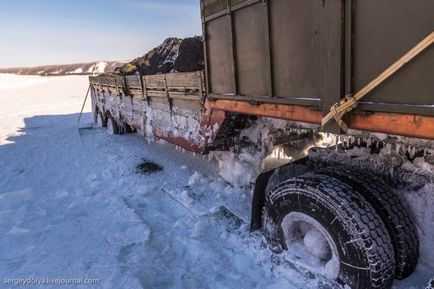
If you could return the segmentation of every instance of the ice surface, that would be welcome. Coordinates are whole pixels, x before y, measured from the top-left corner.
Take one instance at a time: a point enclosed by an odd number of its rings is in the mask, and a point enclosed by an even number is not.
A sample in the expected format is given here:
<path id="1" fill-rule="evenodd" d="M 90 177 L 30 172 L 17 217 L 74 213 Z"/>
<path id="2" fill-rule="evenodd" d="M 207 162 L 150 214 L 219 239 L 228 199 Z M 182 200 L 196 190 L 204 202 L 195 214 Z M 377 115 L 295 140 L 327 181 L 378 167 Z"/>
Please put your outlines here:
<path id="1" fill-rule="evenodd" d="M 137 134 L 119 136 L 106 134 L 106 130 L 92 127 L 92 116 L 88 102 L 80 129 L 77 125 L 77 118 L 88 83 L 86 77 L 32 78 L 0 75 L 0 88 L 14 80 L 14 88 L 0 91 L 0 236 L 0 283 L 5 278 L 49 277 L 72 278 L 101 278 L 99 288 L 201 288 L 284 288 L 288 289 L 315 288 L 341 288 L 329 283 L 322 278 L 286 261 L 283 256 L 270 253 L 260 233 L 250 235 L 248 225 L 219 207 L 233 205 L 235 210 L 249 204 L 250 192 L 234 188 L 221 180 L 216 164 L 189 153 L 182 153 L 169 144 L 153 142 L 149 144 Z M 163 166 L 163 171 L 147 176 L 135 173 L 135 168 L 144 158 Z M 422 288 L 428 279 L 427 274 L 420 270 L 417 276 L 395 288 Z M 186 198 L 189 207 L 182 204 L 172 196 L 182 195 Z M 189 208 L 204 206 L 203 214 L 195 214 Z M 206 201 L 220 195 L 221 204 Z M 88 286 L 73 286 L 73 288 L 91 288 Z"/>

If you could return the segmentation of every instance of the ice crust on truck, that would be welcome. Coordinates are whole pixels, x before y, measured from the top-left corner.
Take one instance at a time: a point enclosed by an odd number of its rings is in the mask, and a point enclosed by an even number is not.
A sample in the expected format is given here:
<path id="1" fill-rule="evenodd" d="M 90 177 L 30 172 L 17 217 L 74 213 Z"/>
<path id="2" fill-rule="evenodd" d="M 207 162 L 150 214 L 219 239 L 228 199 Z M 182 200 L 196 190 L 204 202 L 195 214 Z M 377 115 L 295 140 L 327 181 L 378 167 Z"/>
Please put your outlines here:
<path id="1" fill-rule="evenodd" d="M 116 134 L 137 132 L 149 139 L 162 139 L 186 150 L 216 158 L 220 165 L 220 175 L 240 191 L 248 192 L 248 199 L 244 193 L 223 196 L 221 202 L 242 219 L 250 221 L 251 231 L 261 230 L 272 250 L 286 255 L 295 263 L 352 289 L 391 288 L 395 279 L 402 280 L 410 276 L 418 265 L 434 269 L 434 221 L 433 217 L 434 201 L 434 55 L 434 2 L 429 0 L 332 1 L 286 1 L 201 0 L 203 37 L 193 39 L 203 41 L 204 71 L 194 66 L 187 72 L 166 68 L 166 64 L 173 65 L 181 55 L 172 50 L 180 49 L 179 41 L 170 39 L 127 69 L 131 72 L 90 77 L 92 107 L 96 121 Z M 150 59 L 165 71 L 150 71 L 136 67 Z M 298 252 L 310 257 L 302 265 L 291 252 Z M 154 58 L 155 52 L 164 54 L 165 62 Z M 333 116 L 330 123 L 322 121 L 330 112 Z M 200 55 L 195 53 L 192 61 L 200 64 Z M 185 195 L 173 195 L 185 204 Z M 351 101 L 349 109 L 339 110 Z"/>

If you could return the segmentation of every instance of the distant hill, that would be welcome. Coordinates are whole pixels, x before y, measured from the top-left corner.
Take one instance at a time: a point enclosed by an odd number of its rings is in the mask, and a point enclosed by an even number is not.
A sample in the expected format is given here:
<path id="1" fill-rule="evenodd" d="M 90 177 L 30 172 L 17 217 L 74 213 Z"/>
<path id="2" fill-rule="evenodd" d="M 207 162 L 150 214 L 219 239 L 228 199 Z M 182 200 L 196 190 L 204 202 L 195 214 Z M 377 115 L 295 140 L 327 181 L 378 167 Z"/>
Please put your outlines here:
<path id="1" fill-rule="evenodd" d="M 69 75 L 89 75 L 96 74 L 113 72 L 117 68 L 124 65 L 127 62 L 111 61 L 112 62 L 96 61 L 98 62 L 82 63 L 74 64 L 54 65 L 31 67 L 2 68 L 0 68 L 0 73 L 6 73 L 22 75 L 37 75 L 46 76 Z"/>
<path id="2" fill-rule="evenodd" d="M 114 72 L 123 75 L 137 74 L 146 75 L 170 73 L 198 71 L 204 69 L 204 54 L 202 37 L 198 36 L 181 39 L 174 37 L 168 38 L 159 46 L 151 50 L 144 55 L 135 59 L 116 70 Z"/>
<path id="3" fill-rule="evenodd" d="M 168 38 L 159 46 L 149 51 L 144 55 L 129 62 L 114 61 L 108 62 L 101 61 L 86 63 L 55 65 L 51 65 L 32 67 L 0 68 L 0 73 L 6 73 L 22 75 L 36 75 L 47 76 L 70 75 L 88 75 L 106 73 L 113 73 L 123 75 L 139 74 L 146 75 L 166 73 L 187 72 L 202 70 L 204 69 L 204 61 L 203 40 L 201 36 L 197 36 L 182 39 L 174 37 Z"/>

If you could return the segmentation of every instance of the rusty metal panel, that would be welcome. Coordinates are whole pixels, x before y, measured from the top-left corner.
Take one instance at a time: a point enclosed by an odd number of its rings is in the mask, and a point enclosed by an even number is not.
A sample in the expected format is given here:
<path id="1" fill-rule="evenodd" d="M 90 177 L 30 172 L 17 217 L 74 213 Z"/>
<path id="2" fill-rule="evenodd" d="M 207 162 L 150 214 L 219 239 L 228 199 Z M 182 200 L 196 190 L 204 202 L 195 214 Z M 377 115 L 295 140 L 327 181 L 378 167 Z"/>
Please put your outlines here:
<path id="1" fill-rule="evenodd" d="M 261 2 L 238 10 L 234 12 L 233 17 L 235 40 L 235 54 L 237 74 L 238 84 L 238 94 L 252 96 L 266 96 L 270 93 L 268 91 L 267 74 L 266 51 L 268 43 L 264 42 L 269 31 L 265 31 L 265 7 Z"/>
<path id="2" fill-rule="evenodd" d="M 353 74 L 353 84 L 355 92 L 372 80 L 434 30 L 434 0 L 366 0 L 364 1 L 355 1 L 355 13 L 353 43 L 354 61 Z M 389 79 L 362 100 L 360 108 L 369 110 L 429 114 L 434 115 L 434 60 L 434 48 L 432 46 L 409 63 Z"/>
<path id="3" fill-rule="evenodd" d="M 208 51 L 207 62 L 208 66 L 209 88 L 211 92 L 218 94 L 234 94 L 234 89 L 235 85 L 234 80 L 235 78 L 233 68 L 232 44 L 229 18 L 227 16 L 223 16 L 206 23 L 206 35 Z"/>
<path id="4" fill-rule="evenodd" d="M 318 98 L 321 93 L 320 47 L 320 35 L 321 15 L 323 7 L 322 1 L 314 0 L 275 0 L 270 2 L 271 31 L 273 64 L 274 91 L 276 96 L 287 98 L 301 97 L 310 98 Z"/>

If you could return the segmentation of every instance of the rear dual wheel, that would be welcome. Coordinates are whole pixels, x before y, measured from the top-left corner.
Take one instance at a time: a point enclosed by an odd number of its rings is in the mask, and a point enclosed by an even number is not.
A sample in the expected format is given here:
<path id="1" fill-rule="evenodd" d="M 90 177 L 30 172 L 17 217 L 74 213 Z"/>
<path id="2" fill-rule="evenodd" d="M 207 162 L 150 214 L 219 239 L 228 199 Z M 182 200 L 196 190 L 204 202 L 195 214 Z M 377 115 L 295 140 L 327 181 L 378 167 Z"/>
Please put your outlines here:
<path id="1" fill-rule="evenodd" d="M 300 260 L 310 260 L 309 267 L 315 269 L 318 273 L 338 282 L 349 286 L 354 289 L 390 288 L 394 279 L 395 264 L 394 247 L 385 225 L 371 204 L 360 194 L 354 191 L 352 187 L 337 179 L 321 174 L 310 173 L 281 182 L 267 193 L 263 213 L 263 229 L 268 239 L 276 250 L 289 250 L 299 255 Z"/>
<path id="2" fill-rule="evenodd" d="M 103 114 L 102 112 L 97 112 L 95 115 L 95 124 L 96 122 L 99 127 L 105 127 L 103 128 L 107 127 L 107 119 Z"/>
<path id="3" fill-rule="evenodd" d="M 107 127 L 110 134 L 121 134 L 121 131 L 119 126 L 115 119 L 113 117 L 109 116 L 108 123 Z"/>
<path id="4" fill-rule="evenodd" d="M 373 207 L 385 225 L 392 242 L 394 249 L 396 262 L 395 275 L 395 279 L 403 279 L 409 276 L 415 270 L 419 255 L 419 241 L 416 227 L 412 220 L 408 211 L 398 196 L 391 187 L 379 178 L 371 174 L 361 171 L 350 170 L 343 167 L 334 167 L 330 168 L 326 168 L 316 172 L 339 180 L 349 185 L 356 191 L 362 195 Z"/>
<path id="5" fill-rule="evenodd" d="M 121 123 L 119 124 L 113 117 L 109 117 L 108 126 L 109 132 L 112 134 L 117 134 L 134 133 L 136 130 L 126 123 Z"/>

